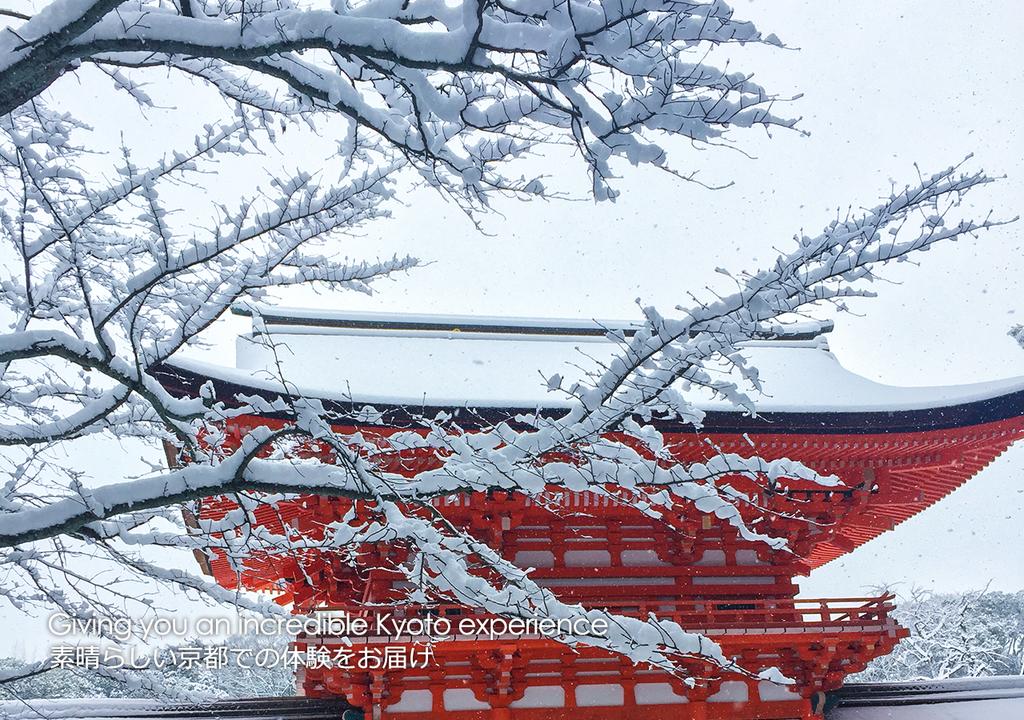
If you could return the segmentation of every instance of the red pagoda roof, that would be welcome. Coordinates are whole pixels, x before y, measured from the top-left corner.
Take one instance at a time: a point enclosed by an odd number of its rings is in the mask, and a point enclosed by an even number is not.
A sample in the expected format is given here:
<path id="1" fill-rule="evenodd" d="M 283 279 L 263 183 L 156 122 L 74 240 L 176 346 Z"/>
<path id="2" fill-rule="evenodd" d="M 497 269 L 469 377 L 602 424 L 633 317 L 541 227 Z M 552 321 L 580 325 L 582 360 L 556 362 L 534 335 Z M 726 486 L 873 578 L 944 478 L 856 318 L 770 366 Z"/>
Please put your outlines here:
<path id="1" fill-rule="evenodd" d="M 696 662 L 686 672 L 708 680 L 687 689 L 674 679 L 598 648 L 572 648 L 540 636 L 515 639 L 468 633 L 437 644 L 434 668 L 389 675 L 352 667 L 302 669 L 297 678 L 307 695 L 338 696 L 383 719 L 550 720 L 578 715 L 603 720 L 630 718 L 812 717 L 811 698 L 832 689 L 908 634 L 891 616 L 892 598 L 798 599 L 794 578 L 859 546 L 943 498 L 1024 436 L 1024 378 L 956 387 L 890 387 L 849 372 L 829 351 L 819 326 L 779 325 L 738 350 L 758 371 L 764 389 L 749 388 L 751 407 L 742 409 L 682 385 L 677 389 L 705 412 L 700 428 L 664 418 L 652 421 L 664 433 L 664 450 L 683 463 L 700 462 L 720 452 L 795 460 L 842 481 L 834 487 L 796 480 L 771 487 L 729 477 L 753 502 L 737 511 L 760 533 L 787 541 L 784 551 L 742 536 L 730 522 L 685 503 L 658 520 L 638 515 L 632 505 L 598 493 L 557 489 L 536 495 L 482 491 L 433 497 L 430 501 L 445 517 L 523 568 L 560 598 L 632 617 L 662 616 L 717 642 L 727 657 L 742 658 L 753 673 L 775 667 L 797 683 L 787 690 L 753 678 L 729 679 Z M 253 332 L 238 338 L 235 368 L 175 358 L 153 372 L 171 392 L 196 395 L 203 384 L 228 405 L 300 396 L 320 399 L 330 423 L 343 435 L 361 434 L 379 470 L 408 477 L 440 467 L 444 452 L 389 441 L 394 433 L 425 432 L 439 412 L 471 431 L 501 422 L 527 424 L 526 412 L 560 416 L 571 400 L 548 385 L 566 387 L 599 371 L 634 329 L 622 322 L 350 313 L 261 308 Z M 281 554 L 256 550 L 240 560 L 218 551 L 200 561 L 223 587 L 268 590 L 300 612 L 341 610 L 369 617 L 380 607 L 411 617 L 485 616 L 482 610 L 446 604 L 390 606 L 404 591 L 405 576 L 393 569 L 408 550 L 385 542 L 360 547 L 360 568 L 340 553 L 315 548 L 325 528 L 358 512 L 358 501 L 326 494 L 302 494 L 255 506 L 253 522 L 275 534 L 294 533 L 312 539 L 311 551 Z M 239 446 L 254 427 L 282 427 L 291 421 L 289 403 L 267 403 L 273 412 L 246 410 L 225 423 L 222 439 L 228 449 Z M 198 518 L 217 521 L 237 508 L 237 498 L 221 495 L 197 503 Z M 335 653 L 349 642 L 338 636 L 298 636 L 295 647 Z M 312 441 L 285 451 L 334 463 L 330 447 Z M 367 652 L 393 644 L 395 637 L 361 638 Z M 733 363 L 724 362 L 717 372 L 745 387 Z M 425 638 L 401 637 L 408 649 Z"/>
<path id="2" fill-rule="evenodd" d="M 239 336 L 234 369 L 175 357 L 154 372 L 172 392 L 195 394 L 204 382 L 212 381 L 217 397 L 231 405 L 238 395 L 260 395 L 268 399 L 300 395 L 321 399 L 334 424 L 347 428 L 414 429 L 439 412 L 453 413 L 466 429 L 505 421 L 526 410 L 558 415 L 568 404 L 560 394 L 549 392 L 544 378 L 558 371 L 568 384 L 596 368 L 618 348 L 605 335 L 610 330 L 631 333 L 629 323 L 570 320 L 325 312 L 261 307 L 263 333 Z M 768 459 L 790 457 L 823 472 L 837 474 L 850 488 L 869 487 L 884 473 L 883 490 L 846 512 L 830 538 L 820 537 L 804 555 L 808 570 L 840 556 L 937 502 L 987 465 L 1024 434 L 1024 378 L 952 387 L 895 387 L 880 384 L 846 370 L 829 351 L 825 339 L 798 325 L 779 328 L 778 339 L 747 342 L 740 351 L 759 372 L 765 392 L 750 394 L 757 412 L 752 415 L 717 399 L 689 394 L 706 413 L 701 429 L 667 420 L 654 420 L 681 460 L 699 460 L 711 452 L 707 440 L 725 452 L 757 453 Z M 278 422 L 288 419 L 268 414 L 239 424 Z"/>
<path id="3" fill-rule="evenodd" d="M 330 312 L 260 307 L 265 332 L 239 336 L 236 346 L 236 368 L 175 357 L 155 372 L 167 386 L 184 391 L 207 379 L 214 380 L 220 396 L 229 402 L 237 392 L 277 397 L 298 395 L 325 400 L 329 410 L 342 416 L 359 415 L 363 424 L 410 425 L 416 417 L 471 407 L 478 419 L 463 417 L 465 426 L 502 420 L 523 409 L 556 412 L 570 404 L 563 394 L 549 391 L 544 378 L 559 373 L 566 387 L 613 356 L 618 347 L 604 336 L 610 330 L 632 333 L 629 323 L 612 321 Z M 780 339 L 750 341 L 741 348 L 745 359 L 759 370 L 764 393 L 749 392 L 758 414 L 754 417 L 723 400 L 683 390 L 707 414 L 703 432 L 832 433 L 889 433 L 973 426 L 1024 415 L 1024 377 L 958 386 L 932 387 L 899 387 L 880 384 L 845 369 L 831 353 L 825 340 L 798 324 L 783 330 Z M 671 432 L 691 429 L 663 422 L 660 429 Z M 362 412 L 368 404 L 376 413 Z"/>

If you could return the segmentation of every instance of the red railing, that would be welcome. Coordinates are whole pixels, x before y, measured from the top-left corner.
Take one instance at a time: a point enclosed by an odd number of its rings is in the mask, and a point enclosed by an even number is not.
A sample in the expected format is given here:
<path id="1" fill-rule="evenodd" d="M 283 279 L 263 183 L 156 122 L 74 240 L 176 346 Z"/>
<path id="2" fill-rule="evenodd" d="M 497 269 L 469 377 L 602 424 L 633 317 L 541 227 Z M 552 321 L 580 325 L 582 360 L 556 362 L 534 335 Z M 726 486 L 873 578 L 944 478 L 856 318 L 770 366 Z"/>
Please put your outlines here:
<path id="1" fill-rule="evenodd" d="M 787 599 L 716 599 L 671 601 L 605 602 L 600 606 L 616 614 L 644 618 L 652 614 L 663 620 L 672 620 L 688 630 L 713 635 L 784 634 L 791 633 L 861 631 L 868 629 L 894 629 L 896 625 L 889 615 L 894 608 L 892 594 L 871 598 Z M 444 617 L 453 620 L 466 617 L 484 617 L 484 613 L 459 605 L 440 605 L 429 607 L 404 606 L 380 608 L 333 606 L 319 608 L 320 612 L 346 612 L 351 616 L 370 618 L 386 613 L 397 619 L 429 616 Z M 473 636 L 459 635 L 464 640 Z"/>

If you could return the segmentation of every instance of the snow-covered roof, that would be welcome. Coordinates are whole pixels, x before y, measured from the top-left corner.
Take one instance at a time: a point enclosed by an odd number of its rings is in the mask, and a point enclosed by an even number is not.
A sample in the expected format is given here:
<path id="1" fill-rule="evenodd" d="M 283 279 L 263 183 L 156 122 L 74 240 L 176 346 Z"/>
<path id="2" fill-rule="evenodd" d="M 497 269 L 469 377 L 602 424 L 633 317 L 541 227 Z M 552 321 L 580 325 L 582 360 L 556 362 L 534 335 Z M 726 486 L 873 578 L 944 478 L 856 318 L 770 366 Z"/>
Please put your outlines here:
<path id="1" fill-rule="evenodd" d="M 1024 678 L 1017 676 L 990 676 L 936 680 L 872 683 L 851 683 L 830 694 L 824 715 L 827 720 L 982 720 L 1024 717 Z"/>
<path id="2" fill-rule="evenodd" d="M 264 331 L 237 338 L 235 369 L 184 359 L 173 359 L 176 368 L 241 386 L 362 404 L 391 406 L 556 409 L 570 403 L 563 393 L 549 391 L 545 379 L 558 372 L 567 385 L 611 358 L 618 347 L 604 336 L 607 328 L 629 329 L 629 322 L 615 321 L 330 312 L 284 308 L 260 308 Z M 880 384 L 847 370 L 829 350 L 826 341 L 798 327 L 788 333 L 797 339 L 750 341 L 741 352 L 759 370 L 765 392 L 752 395 L 759 413 L 875 413 L 930 410 L 994 401 L 1019 394 L 1024 403 L 1024 378 L 947 387 L 898 387 Z M 736 409 L 721 399 L 695 396 L 697 403 L 707 411 L 732 412 Z"/>
<path id="3" fill-rule="evenodd" d="M 828 694 L 824 716 L 828 720 L 986 720 L 992 718 L 1018 718 L 1024 716 L 1024 678 L 999 676 L 933 681 L 851 684 Z M 146 718 L 176 718 L 180 720 L 206 720 L 229 717 L 239 720 L 325 720 L 329 718 L 344 718 L 346 708 L 351 707 L 342 699 L 317 699 L 301 697 L 272 697 L 256 699 L 225 700 L 196 704 L 151 700 L 94 698 L 0 701 L 0 717 L 12 720 L 98 720 L 105 719 L 142 720 Z"/>
<path id="4" fill-rule="evenodd" d="M 215 366 L 176 356 L 169 365 L 190 377 L 218 379 L 222 385 L 334 400 L 350 405 L 392 408 L 557 409 L 569 406 L 570 400 L 563 392 L 549 390 L 546 378 L 559 373 L 565 386 L 600 368 L 618 349 L 604 334 L 609 328 L 629 331 L 630 323 L 473 316 L 347 312 L 260 307 L 260 331 L 238 337 L 236 368 Z M 847 370 L 829 350 L 824 338 L 798 326 L 787 330 L 788 338 L 747 342 L 740 350 L 759 371 L 764 393 L 751 393 L 760 416 L 804 416 L 805 429 L 819 428 L 821 414 L 914 414 L 903 425 L 924 428 L 970 424 L 1024 415 L 1024 377 L 969 385 L 934 387 L 896 387 L 875 382 Z M 711 414 L 734 417 L 740 413 L 723 399 L 693 394 L 697 405 Z M 871 422 L 886 432 L 885 417 Z"/>
<path id="5" fill-rule="evenodd" d="M 352 707 L 342 699 L 319 699 L 300 697 L 271 697 L 190 703 L 165 700 L 108 698 L 26 699 L 0 701 L 0 718 L 7 720 L 140 720 L 152 718 L 173 718 L 177 720 L 213 720 L 224 718 L 235 720 L 336 720 L 348 717 L 347 710 Z"/>

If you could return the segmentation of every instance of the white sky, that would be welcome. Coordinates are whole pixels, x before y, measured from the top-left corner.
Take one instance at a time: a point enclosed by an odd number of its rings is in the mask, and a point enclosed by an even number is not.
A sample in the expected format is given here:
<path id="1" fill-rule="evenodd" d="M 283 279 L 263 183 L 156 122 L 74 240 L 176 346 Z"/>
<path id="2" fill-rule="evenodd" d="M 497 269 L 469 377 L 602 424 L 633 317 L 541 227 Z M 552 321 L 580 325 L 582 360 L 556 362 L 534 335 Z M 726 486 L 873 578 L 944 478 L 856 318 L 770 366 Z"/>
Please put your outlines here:
<path id="1" fill-rule="evenodd" d="M 756 160 L 728 150 L 680 150 L 673 158 L 682 170 L 700 169 L 706 183 L 736 182 L 726 190 L 709 191 L 650 169 L 623 168 L 619 202 L 596 205 L 591 202 L 503 203 L 483 222 L 488 235 L 479 234 L 460 212 L 428 192 L 412 193 L 393 218 L 365 227 L 363 237 L 338 251 L 349 255 L 411 253 L 433 263 L 381 286 L 374 297 L 313 298 L 297 293 L 286 302 L 362 310 L 633 318 L 635 297 L 668 310 L 714 279 L 713 268 L 752 269 L 772 258 L 797 230 L 816 232 L 840 207 L 873 205 L 894 179 L 902 185 L 915 179 L 915 161 L 927 173 L 976 154 L 971 165 L 1008 178 L 972 194 L 973 207 L 1010 218 L 1024 206 L 1024 137 L 1016 128 L 1024 114 L 1024 63 L 1019 40 L 1024 34 L 1024 9 L 1014 0 L 968 3 L 941 0 L 913 3 L 880 0 L 824 3 L 811 0 L 738 1 L 735 10 L 799 50 L 730 49 L 734 69 L 756 70 L 756 79 L 773 91 L 804 96 L 789 107 L 810 137 L 780 130 L 770 140 L 760 131 L 736 132 L 731 139 Z M 1024 274 L 1021 222 L 970 241 L 937 249 L 920 257 L 920 267 L 893 268 L 879 298 L 856 305 L 859 316 L 841 316 L 829 344 L 845 366 L 869 378 L 896 385 L 958 384 L 1024 374 L 1024 352 L 1005 335 L 1009 326 L 1024 319 L 1017 283 Z M 1024 589 L 1024 485 L 1024 446 L 1012 450 L 942 503 L 802 582 L 806 595 L 848 596 L 887 582 L 944 590 L 990 587 L 1005 590 Z M 232 333 L 246 330 L 246 323 L 234 318 L 213 334 L 205 359 L 234 365 Z M 579 195 L 587 188 L 582 166 L 549 157 L 550 171 Z M 138 117 L 122 116 L 125 134 L 142 139 L 150 130 Z M 14 633 L 0 633 L 0 654 L 25 650 L 14 645 Z M 0 623 L 5 628 L 17 617 L 3 610 Z M 301 146 L 287 160 L 302 165 Z"/>

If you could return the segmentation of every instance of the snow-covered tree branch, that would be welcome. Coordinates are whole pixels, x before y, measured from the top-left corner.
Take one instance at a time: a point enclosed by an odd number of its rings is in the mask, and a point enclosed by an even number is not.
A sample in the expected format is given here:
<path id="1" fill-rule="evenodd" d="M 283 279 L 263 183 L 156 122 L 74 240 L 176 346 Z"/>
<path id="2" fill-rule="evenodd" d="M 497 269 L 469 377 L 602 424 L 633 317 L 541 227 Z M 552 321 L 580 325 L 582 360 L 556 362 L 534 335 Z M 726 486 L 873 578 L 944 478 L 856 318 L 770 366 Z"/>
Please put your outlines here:
<path id="1" fill-rule="evenodd" d="M 0 445 L 5 446 L 0 493 L 0 597 L 26 611 L 57 608 L 75 617 L 126 617 L 152 611 L 150 600 L 134 593 L 129 579 L 141 577 L 250 612 L 283 613 L 275 604 L 222 588 L 153 554 L 158 549 L 221 554 L 240 567 L 247 558 L 321 552 L 353 560 L 362 548 L 389 542 L 408 551 L 398 568 L 411 588 L 403 602 L 457 602 L 487 613 L 518 617 L 607 618 L 613 631 L 605 636 L 565 636 L 566 643 L 593 645 L 683 676 L 699 666 L 746 673 L 710 641 L 667 620 L 630 618 L 567 603 L 441 512 L 435 498 L 496 490 L 540 500 L 552 490 L 596 494 L 672 526 L 673 510 L 692 507 L 731 523 L 744 538 L 784 548 L 788 539 L 759 532 L 753 521 L 769 511 L 736 484 L 737 478 L 773 493 L 793 481 L 836 484 L 801 464 L 733 453 L 692 464 L 674 457 L 650 419 L 670 417 L 699 427 L 703 415 L 681 392 L 699 386 L 749 412 L 761 387 L 756 368 L 746 366 L 737 349 L 747 339 L 775 335 L 815 306 L 871 295 L 865 286 L 888 264 L 1000 223 L 959 218 L 959 199 L 990 178 L 955 166 L 892 192 L 876 206 L 835 221 L 816 236 L 797 236 L 791 249 L 762 271 L 734 275 L 735 292 L 688 303 L 670 317 L 646 307 L 636 335 L 611 334 L 621 353 L 599 373 L 568 387 L 555 375 L 546 384 L 572 403 L 562 416 L 525 414 L 471 433 L 450 417 L 421 417 L 422 430 L 378 438 L 341 433 L 321 404 L 292 391 L 283 376 L 279 398 L 239 396 L 222 403 L 205 387 L 192 394 L 171 394 L 154 375 L 168 358 L 195 341 L 233 304 L 291 284 L 368 291 L 373 281 L 415 267 L 416 259 L 346 260 L 338 249 L 345 234 L 383 214 L 403 169 L 477 210 L 494 191 L 527 198 L 548 193 L 541 181 L 516 175 L 512 161 L 545 144 L 573 143 L 591 174 L 596 199 L 613 198 L 614 161 L 665 167 L 671 137 L 713 145 L 729 127 L 792 125 L 772 110 L 774 97 L 745 76 L 706 63 L 706 53 L 728 43 L 774 43 L 720 2 L 367 2 L 319 7 L 289 3 L 54 0 L 27 19 L 9 15 L 0 36 L 0 230 L 4 263 L 0 292 L 5 328 L 0 336 Z M 137 148 L 94 154 L 85 123 L 55 109 L 65 79 L 95 70 L 142 107 L 156 107 L 141 83 L 167 70 L 200 83 L 231 104 L 233 117 L 202 128 L 188 148 L 160 147 L 155 159 L 136 163 Z M 326 122 L 341 139 L 326 171 L 301 170 L 246 188 L 202 217 L 188 191 L 208 192 L 220 163 L 252 159 L 282 124 L 322 130 Z M 98 485 L 56 456 L 98 434 L 174 447 L 172 464 L 139 477 L 103 477 Z M 347 517 L 311 535 L 263 526 L 255 513 L 305 493 L 351 500 Z M 235 504 L 221 519 L 184 520 L 191 500 L 224 495 Z M 228 435 L 233 419 L 271 412 L 287 417 L 284 427 Z M 389 470 L 385 459 L 410 451 L 427 453 L 436 461 L 429 469 L 400 473 Z M 99 576 L 74 569 L 78 560 L 105 561 L 113 573 Z M 712 371 L 713 363 L 736 369 L 740 384 Z"/>
<path id="2" fill-rule="evenodd" d="M 518 417 L 484 432 L 466 433 L 445 418 L 426 419 L 430 432 L 393 435 L 388 446 L 335 432 L 318 402 L 284 394 L 275 402 L 239 396 L 231 407 L 198 398 L 171 397 L 144 372 L 167 356 L 154 348 L 178 347 L 184 338 L 179 327 L 162 332 L 179 343 L 146 345 L 147 334 L 131 335 L 134 368 L 116 363 L 118 337 L 92 318 L 112 316 L 108 305 L 83 303 L 80 318 L 99 339 L 90 344 L 73 335 L 14 333 L 10 349 L 0 355 L 13 379 L 18 362 L 41 357 L 61 358 L 118 383 L 110 400 L 99 392 L 80 403 L 86 407 L 132 403 L 140 414 L 151 413 L 150 423 L 131 421 L 133 431 L 177 442 L 191 458 L 185 467 L 91 490 L 72 481 L 69 494 L 41 502 L 10 485 L 0 537 L 16 567 L 38 579 L 38 567 L 52 561 L 23 543 L 65 537 L 100 548 L 124 566 L 219 597 L 225 594 L 187 576 L 128 559 L 134 547 L 155 545 L 221 552 L 239 564 L 255 552 L 276 555 L 316 550 L 346 553 L 386 541 L 410 548 L 412 561 L 402 567 L 420 600 L 453 600 L 490 612 L 517 616 L 576 617 L 600 612 L 566 604 L 464 530 L 447 521 L 431 501 L 438 496 L 497 489 L 537 498 L 553 489 L 604 495 L 656 518 L 671 517 L 673 509 L 689 503 L 732 523 L 747 537 L 783 547 L 786 539 L 761 536 L 747 526 L 743 512 L 761 510 L 728 482 L 741 476 L 774 490 L 792 479 L 835 483 L 796 463 L 724 454 L 707 463 L 684 464 L 663 451 L 663 438 L 645 422 L 655 414 L 673 416 L 698 425 L 702 414 L 679 394 L 680 382 L 701 385 L 753 412 L 748 393 L 760 387 L 756 370 L 742 366 L 737 345 L 815 304 L 868 295 L 861 282 L 874 278 L 880 267 L 938 243 L 994 226 L 996 221 L 949 220 L 962 194 L 990 180 L 981 173 L 964 173 L 954 167 L 897 192 L 873 209 L 830 225 L 816 237 L 796 237 L 796 248 L 763 272 L 740 276 L 737 292 L 694 307 L 673 321 L 647 308 L 644 328 L 622 346 L 621 356 L 591 381 L 564 389 L 577 403 L 561 417 Z M 619 617 L 614 626 L 622 633 L 608 637 L 566 637 L 565 642 L 591 644 L 673 671 L 694 656 L 730 671 L 741 671 L 711 643 L 670 623 Z M 255 511 L 298 493 L 345 496 L 357 502 L 346 522 L 334 523 L 314 538 L 260 527 Z M 155 531 L 153 521 L 170 519 L 164 509 L 187 499 L 224 494 L 235 496 L 239 508 L 218 521 L 200 521 L 200 533 Z M 117 413 L 84 424 L 66 419 L 58 410 L 67 400 L 62 390 L 16 407 L 22 414 L 46 413 L 46 421 L 70 439 L 106 426 Z M 293 418 L 283 430 L 257 429 L 246 434 L 235 448 L 216 432 L 234 416 L 274 410 Z M 438 456 L 438 467 L 409 475 L 387 471 L 364 452 L 391 453 L 426 447 Z M 706 364 L 723 360 L 737 366 L 750 388 L 715 379 Z M 331 448 L 331 461 L 295 459 L 296 443 L 319 443 Z M 189 295 L 181 309 L 163 304 L 163 311 L 186 320 L 203 311 Z M 39 441 L 26 422 L 22 445 Z M 632 442 L 608 439 L 611 431 L 624 431 Z M 17 438 L 17 424 L 7 434 Z"/>
<path id="3" fill-rule="evenodd" d="M 294 116 L 341 114 L 357 127 L 400 151 L 430 182 L 477 199 L 496 189 L 531 196 L 545 192 L 540 180 L 517 179 L 501 170 L 502 163 L 546 142 L 574 142 L 590 169 L 597 197 L 611 196 L 612 158 L 666 166 L 666 151 L 659 138 L 674 135 L 702 144 L 715 142 L 728 127 L 793 125 L 773 111 L 774 97 L 744 74 L 718 69 L 704 60 L 709 47 L 737 43 L 779 43 L 773 36 L 764 36 L 723 2 L 548 2 L 492 0 L 331 3 L 182 1 L 180 5 L 132 0 L 52 1 L 27 21 L 12 20 L 0 37 L 0 113 L 12 112 L 67 75 L 95 65 L 123 89 L 139 89 L 123 73 L 134 69 L 138 78 L 170 69 L 207 84 L 256 114 Z"/>

